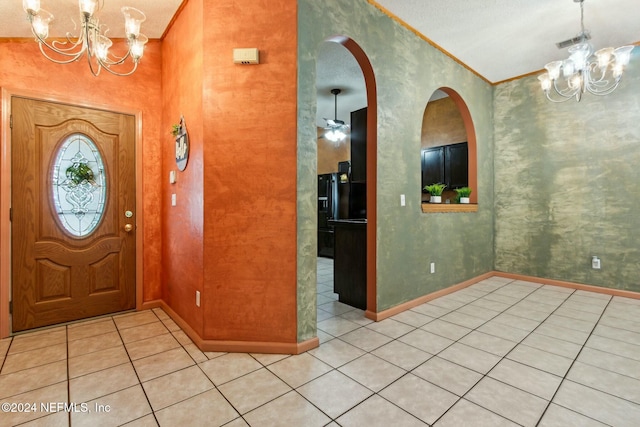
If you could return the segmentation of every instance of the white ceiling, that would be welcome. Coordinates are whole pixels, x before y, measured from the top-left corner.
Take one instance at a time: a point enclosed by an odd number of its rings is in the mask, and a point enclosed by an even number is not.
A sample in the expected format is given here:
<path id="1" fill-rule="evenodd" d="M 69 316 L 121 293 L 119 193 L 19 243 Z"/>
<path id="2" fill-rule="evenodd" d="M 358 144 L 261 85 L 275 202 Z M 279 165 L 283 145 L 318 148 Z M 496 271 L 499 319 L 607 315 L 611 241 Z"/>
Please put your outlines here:
<path id="1" fill-rule="evenodd" d="M 492 84 L 538 71 L 549 61 L 566 58 L 566 52 L 556 48 L 555 43 L 574 37 L 580 32 L 580 4 L 573 0 L 370 0 L 435 44 Z M 349 112 L 366 106 L 363 77 L 356 62 L 346 49 L 334 43 L 325 43 L 320 49 L 318 71 L 318 125 L 324 124 L 323 118 L 333 118 L 334 98 L 330 91 L 333 87 L 344 90 L 338 97 L 338 118 L 349 123 Z M 640 0 L 584 0 L 585 26 L 591 33 L 591 42 L 596 49 L 609 46 L 616 47 L 640 42 Z M 109 26 L 110 37 L 123 37 L 123 20 L 120 10 L 122 6 L 133 6 L 143 11 L 147 16 L 141 31 L 150 38 L 160 38 L 183 0 L 104 0 L 99 21 Z M 20 0 L 0 0 L 0 38 L 32 37 Z M 51 27 L 51 35 L 58 38 L 76 30 L 70 16 L 78 22 L 77 0 L 41 0 L 41 7 L 57 16 Z"/>
<path id="2" fill-rule="evenodd" d="M 566 50 L 559 50 L 555 43 L 575 37 L 580 31 L 580 3 L 573 0 L 376 0 L 378 4 L 419 32 L 490 82 L 495 83 L 541 70 L 546 63 L 567 57 Z M 640 42 L 640 0 L 584 0 L 584 28 L 591 31 L 591 42 L 596 49 L 604 47 L 616 47 Z"/>
<path id="3" fill-rule="evenodd" d="M 317 126 L 322 127 L 326 126 L 326 119 L 333 119 L 336 99 L 330 90 L 336 88 L 342 91 L 337 97 L 337 104 L 338 118 L 348 124 L 350 123 L 350 112 L 366 107 L 367 103 L 364 77 L 359 65 L 351 53 L 341 44 L 332 42 L 325 42 L 320 46 L 317 64 Z"/>

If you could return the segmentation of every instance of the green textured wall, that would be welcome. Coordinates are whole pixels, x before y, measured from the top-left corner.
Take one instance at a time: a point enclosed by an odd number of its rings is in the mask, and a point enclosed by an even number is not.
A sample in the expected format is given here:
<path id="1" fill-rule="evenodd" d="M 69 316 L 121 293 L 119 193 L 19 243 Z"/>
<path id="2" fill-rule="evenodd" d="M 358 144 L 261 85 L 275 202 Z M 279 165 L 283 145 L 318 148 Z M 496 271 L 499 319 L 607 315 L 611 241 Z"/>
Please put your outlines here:
<path id="1" fill-rule="evenodd" d="M 495 139 L 495 260 L 496 270 L 640 292 L 640 50 L 636 47 L 629 67 L 618 89 L 609 96 L 601 97 L 586 94 L 579 103 L 572 100 L 562 104 L 552 104 L 542 95 L 535 77 L 520 79 L 496 87 L 494 101 Z M 591 270 L 591 255 L 598 255 L 602 261 L 602 270 Z"/>
<path id="2" fill-rule="evenodd" d="M 377 84 L 378 107 L 377 234 L 377 304 L 380 311 L 465 280 L 493 269 L 493 134 L 492 87 L 363 0 L 299 0 L 298 5 L 298 211 L 298 341 L 315 336 L 316 248 L 316 165 L 317 147 L 315 121 L 316 109 L 316 61 L 319 47 L 329 36 L 342 35 L 350 37 L 363 49 L 372 64 Z M 468 105 L 476 131 L 478 151 L 478 187 L 479 208 L 477 213 L 422 214 L 420 203 L 420 139 L 423 114 L 429 98 L 437 88 L 447 86 L 458 92 Z M 436 274 L 429 274 L 429 262 L 436 262 Z M 400 207 L 400 194 L 406 194 L 406 207 Z"/>

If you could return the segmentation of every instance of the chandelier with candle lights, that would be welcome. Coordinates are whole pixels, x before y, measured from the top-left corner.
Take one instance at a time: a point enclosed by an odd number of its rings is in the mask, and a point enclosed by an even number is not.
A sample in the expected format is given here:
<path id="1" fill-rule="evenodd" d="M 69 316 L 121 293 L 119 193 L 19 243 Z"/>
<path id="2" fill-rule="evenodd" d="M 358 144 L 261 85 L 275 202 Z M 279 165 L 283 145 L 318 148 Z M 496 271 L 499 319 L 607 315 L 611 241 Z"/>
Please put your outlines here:
<path id="1" fill-rule="evenodd" d="M 78 60 L 86 54 L 88 64 L 93 75 L 98 76 L 102 68 L 115 75 L 122 76 L 131 75 L 137 68 L 148 39 L 145 35 L 140 33 L 141 24 L 146 18 L 143 12 L 131 7 L 125 7 L 121 9 L 125 19 L 125 34 L 128 51 L 122 56 L 115 55 L 110 52 L 113 42 L 106 35 L 108 29 L 105 25 L 100 23 L 96 15 L 103 3 L 99 0 L 79 0 L 79 7 L 81 28 L 77 37 L 68 32 L 64 38 L 48 41 L 49 35 L 49 24 L 53 19 L 53 15 L 40 7 L 40 0 L 23 0 L 23 8 L 27 14 L 34 35 L 43 55 L 51 61 L 60 64 L 67 64 Z"/>
<path id="2" fill-rule="evenodd" d="M 629 64 L 631 52 L 635 46 L 623 46 L 615 49 L 611 47 L 604 48 L 595 52 L 591 44 L 586 41 L 590 38 L 588 31 L 584 27 L 584 0 L 573 0 L 580 3 L 581 17 L 581 31 L 575 39 L 575 44 L 568 49 L 570 57 L 563 61 L 553 61 L 544 66 L 547 72 L 538 77 L 543 91 L 547 98 L 553 102 L 564 102 L 570 99 L 574 99 L 579 102 L 583 94 L 587 92 L 600 96 L 607 95 L 613 92 L 618 86 L 623 74 L 625 66 Z"/>

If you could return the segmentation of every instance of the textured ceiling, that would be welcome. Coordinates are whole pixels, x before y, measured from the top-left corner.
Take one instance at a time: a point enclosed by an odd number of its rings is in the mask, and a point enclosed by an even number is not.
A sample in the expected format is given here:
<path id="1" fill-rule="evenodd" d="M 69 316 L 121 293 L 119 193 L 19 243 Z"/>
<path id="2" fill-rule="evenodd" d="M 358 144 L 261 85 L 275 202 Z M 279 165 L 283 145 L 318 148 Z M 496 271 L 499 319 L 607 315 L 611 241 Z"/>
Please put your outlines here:
<path id="1" fill-rule="evenodd" d="M 573 0 L 368 0 L 373 4 L 418 32 L 489 82 L 495 83 L 539 71 L 547 62 L 566 58 L 566 50 L 558 50 L 554 43 L 575 37 L 580 32 L 580 4 Z M 349 123 L 349 112 L 367 106 L 362 74 L 355 60 L 346 49 L 336 43 L 324 43 L 320 49 L 317 73 L 318 105 L 318 125 L 324 125 L 324 118 L 333 118 L 334 98 L 330 91 L 333 87 L 344 90 L 338 97 L 338 118 Z M 585 26 L 591 33 L 591 42 L 596 49 L 609 46 L 616 47 L 640 42 L 640 0 L 584 0 Z M 184 0 L 102 0 L 103 8 L 100 12 L 100 23 L 108 25 L 110 37 L 123 37 L 123 20 L 120 10 L 122 6 L 133 6 L 143 11 L 147 16 L 141 31 L 150 38 L 160 38 Z M 32 38 L 20 0 L 0 0 L 0 38 Z M 79 22 L 77 0 L 41 0 L 41 6 L 56 16 L 51 28 L 51 36 L 63 37 L 67 32 L 75 32 L 73 19 Z"/>
<path id="2" fill-rule="evenodd" d="M 350 112 L 366 107 L 367 105 L 364 77 L 359 65 L 351 53 L 343 45 L 333 42 L 325 42 L 320 46 L 317 65 L 317 126 L 324 127 L 327 123 L 322 119 L 334 119 L 335 97 L 330 91 L 336 87 L 342 91 L 337 97 L 337 103 L 338 119 L 350 124 Z"/>
<path id="3" fill-rule="evenodd" d="M 554 44 L 575 37 L 580 31 L 580 4 L 573 0 L 393 0 L 369 0 L 384 11 L 407 26 L 412 28 L 487 81 L 496 83 L 540 71 L 546 63 L 568 57 L 566 49 L 559 50 Z M 318 126 L 322 125 L 324 117 L 332 117 L 333 97 L 330 92 L 331 87 L 348 88 L 347 94 L 338 96 L 338 117 L 348 123 L 349 112 L 367 106 L 362 74 L 354 59 L 346 49 L 333 43 L 325 43 L 320 50 L 317 78 L 318 96 Z M 610 46 L 617 47 L 640 42 L 640 0 L 584 0 L 584 27 L 591 32 L 591 44 L 597 49 Z"/>
<path id="4" fill-rule="evenodd" d="M 541 70 L 546 63 L 567 57 L 566 50 L 559 50 L 554 43 L 575 37 L 580 31 L 580 4 L 573 0 L 484 0 L 480 1 L 460 0 L 378 0 L 373 2 L 384 8 L 490 82 L 495 83 Z M 585 28 L 591 32 L 591 42 L 595 48 L 614 47 L 640 42 L 640 0 L 584 0 L 584 16 Z"/>

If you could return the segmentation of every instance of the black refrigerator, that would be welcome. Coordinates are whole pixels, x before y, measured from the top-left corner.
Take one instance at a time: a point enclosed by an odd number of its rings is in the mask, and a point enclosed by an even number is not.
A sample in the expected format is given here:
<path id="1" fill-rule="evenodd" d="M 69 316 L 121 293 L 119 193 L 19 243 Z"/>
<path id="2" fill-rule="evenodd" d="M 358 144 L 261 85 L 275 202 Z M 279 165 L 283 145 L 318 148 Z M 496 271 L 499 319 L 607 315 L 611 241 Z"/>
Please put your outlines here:
<path id="1" fill-rule="evenodd" d="M 334 231 L 333 227 L 328 225 L 329 220 L 338 218 L 339 200 L 338 188 L 337 184 L 338 180 L 338 174 L 336 173 L 318 175 L 318 256 L 334 258 Z"/>

